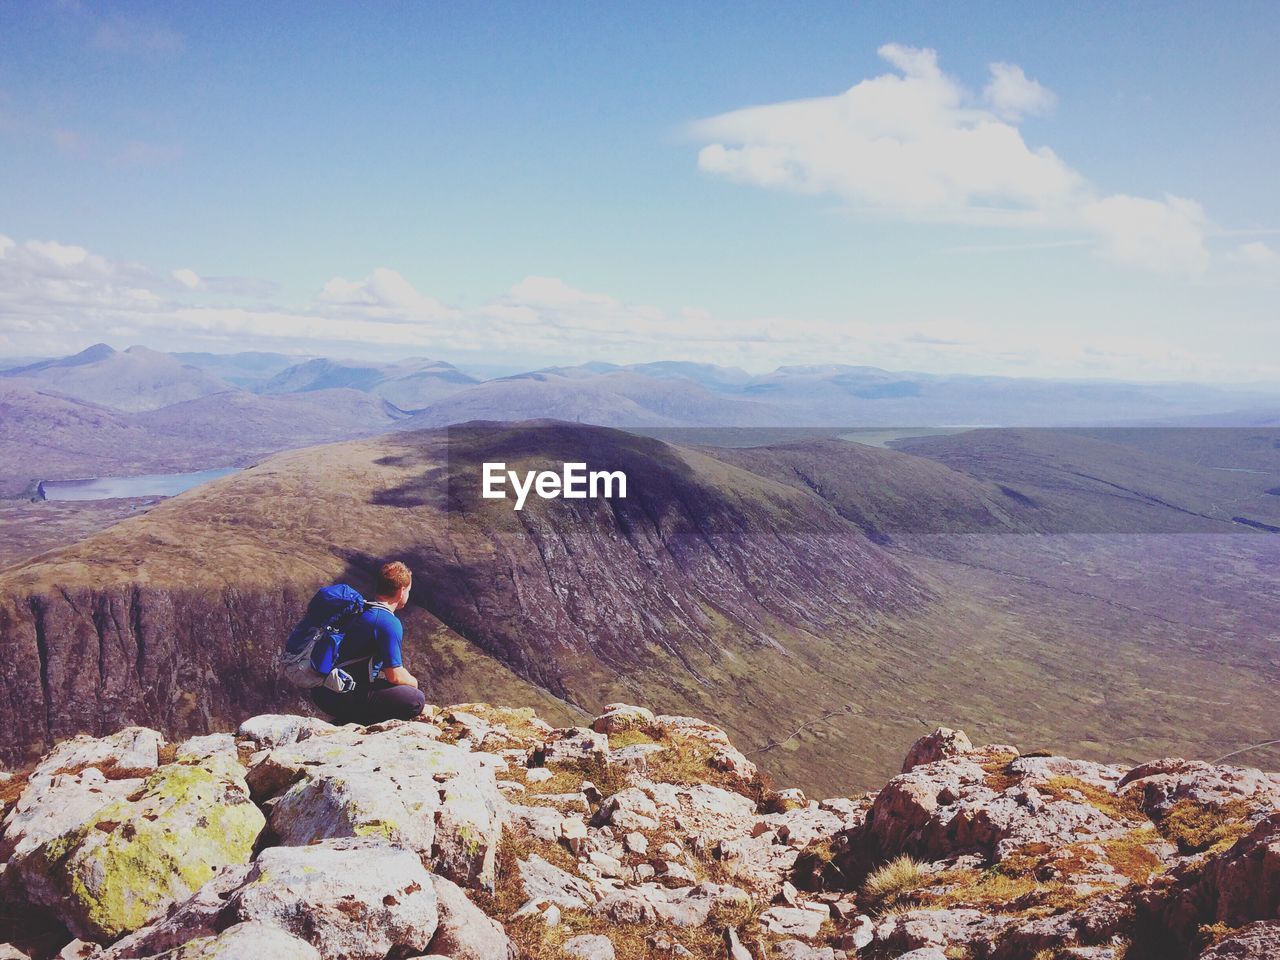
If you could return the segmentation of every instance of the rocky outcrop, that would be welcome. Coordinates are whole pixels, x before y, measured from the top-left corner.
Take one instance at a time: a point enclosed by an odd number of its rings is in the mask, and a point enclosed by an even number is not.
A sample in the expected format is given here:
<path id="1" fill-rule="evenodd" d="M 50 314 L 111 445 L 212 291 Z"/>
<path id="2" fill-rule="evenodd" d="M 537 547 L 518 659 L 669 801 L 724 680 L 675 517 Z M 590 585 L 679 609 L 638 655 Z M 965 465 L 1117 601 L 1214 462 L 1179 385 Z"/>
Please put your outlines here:
<path id="1" fill-rule="evenodd" d="M 438 928 L 438 903 L 430 875 L 415 854 L 379 839 L 325 840 L 307 847 L 272 847 L 263 851 L 253 863 L 220 875 L 213 891 L 204 891 L 179 906 L 171 916 L 110 949 L 111 957 L 148 957 L 204 937 L 216 938 L 237 925 L 252 923 L 276 928 L 310 944 L 326 960 L 380 960 L 393 952 L 403 955 L 425 954 Z"/>
<path id="2" fill-rule="evenodd" d="M 417 852 L 433 869 L 463 885 L 493 886 L 495 857 L 502 827 L 502 800 L 495 783 L 494 767 L 503 762 L 496 757 L 439 741 L 440 729 L 428 723 L 391 723 L 366 730 L 343 728 L 255 754 L 246 773 L 256 798 L 270 805 L 270 825 L 278 843 L 300 847 L 326 838 L 378 836 Z"/>
<path id="3" fill-rule="evenodd" d="M 1201 955 L 1201 960 L 1273 960 L 1280 955 L 1280 920 L 1273 921 L 1260 921 L 1248 924 L 1217 941 Z"/>
<path id="4" fill-rule="evenodd" d="M 964 754 L 972 751 L 973 747 L 967 736 L 961 731 L 940 727 L 931 734 L 921 738 L 913 745 L 903 763 L 902 773 L 908 773 L 916 767 L 950 757 Z"/>
<path id="5" fill-rule="evenodd" d="M 5 785 L 12 800 L 0 834 L 0 888 L 24 922 L 0 922 L 0 955 L 121 960 L 196 958 L 368 958 L 427 956 L 480 960 L 706 957 L 710 960 L 848 960 L 854 956 L 990 960 L 1271 957 L 1280 913 L 1280 821 L 1270 773 L 1168 759 L 1130 769 L 1050 756 L 1022 756 L 1011 746 L 973 746 L 960 731 L 940 730 L 913 745 L 902 773 L 876 794 L 811 800 L 802 791 L 769 789 L 721 730 L 701 721 L 614 703 L 588 727 L 554 729 L 525 711 L 473 703 L 428 711 L 420 720 L 342 729 L 287 715 L 254 716 L 232 734 L 211 734 L 172 746 L 144 727 L 59 743 L 32 772 Z"/>
<path id="6" fill-rule="evenodd" d="M 243 771 L 233 754 L 216 753 L 198 760 L 183 758 L 172 764 L 157 765 L 158 734 L 132 728 L 102 742 L 78 738 L 61 745 L 36 769 L 14 808 L 6 818 L 2 851 L 10 853 L 3 880 L 32 905 L 49 909 L 78 936 L 111 939 L 151 921 L 207 883 L 221 868 L 247 862 L 266 819 L 251 801 Z"/>

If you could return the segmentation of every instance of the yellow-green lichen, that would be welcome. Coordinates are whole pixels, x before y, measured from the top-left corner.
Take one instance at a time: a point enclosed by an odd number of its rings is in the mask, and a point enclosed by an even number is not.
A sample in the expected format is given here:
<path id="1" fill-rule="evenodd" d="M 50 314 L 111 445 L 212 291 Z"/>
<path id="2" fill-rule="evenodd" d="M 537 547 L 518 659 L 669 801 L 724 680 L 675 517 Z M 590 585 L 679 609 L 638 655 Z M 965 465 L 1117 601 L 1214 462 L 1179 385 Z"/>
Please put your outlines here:
<path id="1" fill-rule="evenodd" d="M 392 841 L 398 840 L 400 836 L 399 828 L 391 821 L 384 819 L 369 819 L 352 823 L 352 831 L 355 837 L 380 837 Z"/>
<path id="2" fill-rule="evenodd" d="M 204 767 L 170 763 L 151 774 L 132 798 L 105 806 L 92 821 L 46 845 L 39 857 L 49 878 L 60 881 L 79 926 L 101 938 L 110 939 L 149 923 L 175 900 L 186 896 L 207 882 L 222 866 L 248 862 L 255 841 L 265 823 L 262 813 L 250 801 L 234 760 L 211 758 Z"/>

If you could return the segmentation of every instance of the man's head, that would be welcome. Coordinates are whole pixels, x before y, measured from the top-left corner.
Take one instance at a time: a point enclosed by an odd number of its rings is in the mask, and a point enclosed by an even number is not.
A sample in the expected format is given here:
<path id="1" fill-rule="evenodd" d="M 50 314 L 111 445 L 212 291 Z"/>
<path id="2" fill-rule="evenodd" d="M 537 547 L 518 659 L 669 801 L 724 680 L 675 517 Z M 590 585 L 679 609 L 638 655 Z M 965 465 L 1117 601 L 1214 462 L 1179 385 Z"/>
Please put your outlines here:
<path id="1" fill-rule="evenodd" d="M 411 588 L 412 576 L 408 567 L 401 561 L 391 561 L 386 563 L 379 569 L 375 585 L 375 599 L 388 604 L 395 610 L 403 608 L 407 602 Z"/>

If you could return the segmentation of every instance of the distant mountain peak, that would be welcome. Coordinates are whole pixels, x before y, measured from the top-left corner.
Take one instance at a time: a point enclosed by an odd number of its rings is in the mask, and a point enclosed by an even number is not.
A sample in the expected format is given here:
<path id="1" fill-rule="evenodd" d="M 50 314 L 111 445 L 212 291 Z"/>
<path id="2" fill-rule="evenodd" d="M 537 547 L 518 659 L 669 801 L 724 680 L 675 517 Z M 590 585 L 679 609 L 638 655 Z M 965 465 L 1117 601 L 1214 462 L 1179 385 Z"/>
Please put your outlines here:
<path id="1" fill-rule="evenodd" d="M 66 366 L 74 365 L 78 363 L 89 363 L 105 359 L 117 353 L 115 349 L 108 344 L 100 342 L 87 348 L 79 353 L 66 358 L 62 361 Z"/>

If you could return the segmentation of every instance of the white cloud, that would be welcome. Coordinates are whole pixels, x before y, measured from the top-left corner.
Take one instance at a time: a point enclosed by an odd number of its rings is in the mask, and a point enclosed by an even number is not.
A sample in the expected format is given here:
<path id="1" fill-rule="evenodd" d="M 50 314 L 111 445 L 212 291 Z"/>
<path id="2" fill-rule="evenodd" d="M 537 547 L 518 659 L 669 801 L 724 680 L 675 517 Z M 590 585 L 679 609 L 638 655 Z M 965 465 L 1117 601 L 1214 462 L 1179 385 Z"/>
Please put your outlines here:
<path id="1" fill-rule="evenodd" d="M 1267 271 L 1280 269 L 1280 253 L 1263 241 L 1254 241 L 1240 245 L 1228 255 L 1229 259 L 1236 263 L 1252 268 Z M 3 247 L 3 238 L 0 238 L 0 247 Z"/>
<path id="2" fill-rule="evenodd" d="M 708 173 L 761 187 L 837 197 L 861 211 L 899 219 L 976 225 L 1050 228 L 1095 238 L 1099 255 L 1123 265 L 1161 272 L 1202 273 L 1209 259 L 1205 239 L 1211 224 L 1195 202 L 1167 195 L 1161 200 L 1101 193 L 1046 146 L 1029 147 L 1016 123 L 1022 118 L 1051 109 L 1055 96 L 1012 63 L 990 64 L 991 79 L 980 98 L 940 69 L 935 51 L 890 44 L 879 49 L 880 56 L 899 71 L 865 79 L 839 95 L 744 108 L 695 122 L 689 132 L 704 143 L 698 155 L 699 168 Z"/>
<path id="3" fill-rule="evenodd" d="M 199 289 L 202 285 L 202 281 L 199 275 L 194 271 L 188 268 L 175 269 L 171 273 L 172 277 L 188 289 L 194 290 Z"/>
<path id="4" fill-rule="evenodd" d="M 576 288 L 559 277 L 527 276 L 502 293 L 474 306 L 447 305 L 419 291 L 398 271 L 380 267 L 363 280 L 332 279 L 311 301 L 292 306 L 260 301 L 264 286 L 203 276 L 190 267 L 162 273 L 128 261 L 110 260 L 78 246 L 51 241 L 16 242 L 0 236 L 0 353 L 23 355 L 69 353 L 101 339 L 123 346 L 140 340 L 162 349 L 202 349 L 225 352 L 249 349 L 387 357 L 409 352 L 466 362 L 467 357 L 535 365 L 602 359 L 624 362 L 660 359 L 690 360 L 765 369 L 782 363 L 851 362 L 901 369 L 1073 376 L 1197 376 L 1231 374 L 1230 364 L 1160 335 L 1122 338 L 1097 329 L 1087 335 L 1066 313 L 1031 324 L 953 316 L 890 316 L 871 322 L 848 316 L 826 319 L 785 316 L 725 317 L 697 307 L 666 309 Z M 1118 205 L 1105 208 L 1118 221 L 1161 222 L 1159 214 L 1115 215 Z M 1255 244 L 1245 244 L 1250 259 L 1261 259 Z"/>
<path id="5" fill-rule="evenodd" d="M 33 255 L 46 264 L 52 265 L 64 271 L 82 267 L 89 271 L 99 274 L 108 274 L 111 268 L 105 258 L 91 254 L 84 247 L 62 244 L 56 241 L 29 240 L 22 246 L 25 252 Z"/>
<path id="6" fill-rule="evenodd" d="M 1046 113 L 1052 109 L 1056 101 L 1055 95 L 1036 81 L 1027 77 L 1020 66 L 1006 63 L 993 63 L 988 66 L 992 77 L 983 91 L 983 98 L 995 113 L 1005 119 L 1015 121 L 1025 116 Z"/>
<path id="7" fill-rule="evenodd" d="M 400 320 L 449 319 L 457 314 L 434 299 L 422 295 L 399 273 L 388 268 L 376 268 L 366 280 L 352 281 L 342 278 L 333 278 L 324 284 L 318 297 L 319 303 L 347 308 L 360 308 L 384 320 L 393 321 Z"/>
<path id="8" fill-rule="evenodd" d="M 888 45 L 880 49 L 881 56 L 902 71 L 865 80 L 839 95 L 736 110 L 693 124 L 693 135 L 709 142 L 699 153 L 699 166 L 705 171 L 752 184 L 816 194 L 833 194 L 870 209 L 922 218 L 948 220 L 1012 218 L 1066 202 L 1079 187 L 1079 177 L 1047 148 L 1030 149 L 1016 127 L 987 111 L 969 105 L 973 97 L 938 68 L 936 52 Z"/>
<path id="9" fill-rule="evenodd" d="M 1167 195 L 1162 201 L 1122 195 L 1115 195 L 1085 204 L 1081 209 L 1081 218 L 1101 236 L 1100 254 L 1118 263 L 1160 272 L 1200 275 L 1208 268 L 1209 252 L 1205 243 L 1206 218 L 1200 205 L 1194 201 Z"/>
<path id="10" fill-rule="evenodd" d="M 511 301 L 528 305 L 551 307 L 580 306 L 584 305 L 609 306 L 616 305 L 613 299 L 605 295 L 589 293 L 575 289 L 560 279 L 536 276 L 528 276 L 513 286 L 507 295 Z"/>

